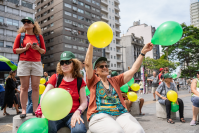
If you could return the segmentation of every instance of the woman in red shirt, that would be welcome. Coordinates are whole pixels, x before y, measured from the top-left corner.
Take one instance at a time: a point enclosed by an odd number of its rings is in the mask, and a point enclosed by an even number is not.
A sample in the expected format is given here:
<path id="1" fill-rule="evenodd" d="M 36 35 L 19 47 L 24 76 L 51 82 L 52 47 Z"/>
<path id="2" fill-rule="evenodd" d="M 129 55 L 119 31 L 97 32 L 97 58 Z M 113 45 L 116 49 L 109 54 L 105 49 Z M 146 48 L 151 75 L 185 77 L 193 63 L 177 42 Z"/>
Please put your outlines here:
<path id="1" fill-rule="evenodd" d="M 41 61 L 41 54 L 44 54 L 46 51 L 44 40 L 41 34 L 41 30 L 39 25 L 38 23 L 33 21 L 33 19 L 29 17 L 26 17 L 20 21 L 25 25 L 19 29 L 18 33 L 19 33 L 16 37 L 13 47 L 13 52 L 20 55 L 19 57 L 19 61 L 18 65 L 17 74 L 20 78 L 21 86 L 21 91 L 20 96 L 22 108 L 22 113 L 19 118 L 25 118 L 26 116 L 26 104 L 28 99 L 28 95 L 29 81 L 31 75 L 32 96 L 33 108 L 33 112 L 34 112 L 36 111 L 39 97 L 39 86 L 40 78 L 43 74 L 43 69 Z M 20 45 L 20 40 L 22 41 Z M 24 37 L 23 39 L 21 38 Z"/>
<path id="2" fill-rule="evenodd" d="M 85 89 L 86 84 L 85 83 L 83 79 L 81 79 L 82 81 L 80 88 L 79 89 L 81 90 L 78 90 L 77 83 L 77 78 L 83 77 L 80 70 L 81 66 L 81 62 L 79 60 L 75 59 L 75 57 L 73 53 L 69 51 L 66 51 L 62 53 L 60 57 L 60 61 L 57 65 L 57 74 L 52 75 L 48 82 L 48 84 L 42 96 L 41 97 L 40 103 L 41 103 L 44 96 L 48 91 L 54 88 L 62 88 L 69 92 L 71 94 L 73 101 L 73 105 L 71 110 L 69 114 L 64 118 L 60 120 L 56 121 L 49 121 L 49 133 L 56 133 L 61 127 L 65 126 L 71 129 L 71 133 L 86 133 L 87 131 L 82 118 L 82 111 L 83 113 L 87 106 L 87 101 Z M 58 80 L 58 74 L 63 76 L 63 78 L 60 84 L 60 85 L 57 86 Z M 79 96 L 80 98 L 80 103 L 79 100 Z"/>

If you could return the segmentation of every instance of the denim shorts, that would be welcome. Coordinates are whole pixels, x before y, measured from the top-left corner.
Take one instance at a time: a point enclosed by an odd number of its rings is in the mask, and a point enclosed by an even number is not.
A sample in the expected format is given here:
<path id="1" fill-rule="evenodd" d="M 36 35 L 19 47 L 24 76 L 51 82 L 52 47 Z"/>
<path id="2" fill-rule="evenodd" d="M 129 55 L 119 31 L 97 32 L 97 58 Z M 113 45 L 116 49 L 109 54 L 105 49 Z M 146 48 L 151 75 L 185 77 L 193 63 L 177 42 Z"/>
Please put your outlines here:
<path id="1" fill-rule="evenodd" d="M 191 100 L 193 104 L 193 106 L 200 108 L 199 107 L 199 97 L 195 96 L 193 96 L 192 95 Z"/>

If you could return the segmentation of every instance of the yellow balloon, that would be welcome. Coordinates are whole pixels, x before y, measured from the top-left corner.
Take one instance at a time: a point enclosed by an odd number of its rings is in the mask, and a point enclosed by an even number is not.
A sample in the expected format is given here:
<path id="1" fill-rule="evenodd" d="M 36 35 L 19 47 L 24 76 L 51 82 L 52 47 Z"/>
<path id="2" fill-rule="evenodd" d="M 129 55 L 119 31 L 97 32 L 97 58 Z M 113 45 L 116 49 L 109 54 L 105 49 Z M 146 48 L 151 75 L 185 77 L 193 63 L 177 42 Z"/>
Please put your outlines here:
<path id="1" fill-rule="evenodd" d="M 175 91 L 171 90 L 167 92 L 167 99 L 172 102 L 176 102 L 178 97 L 177 93 Z"/>
<path id="2" fill-rule="evenodd" d="M 40 79 L 40 84 L 45 84 L 46 82 L 47 81 L 43 78 Z"/>
<path id="3" fill-rule="evenodd" d="M 43 94 L 44 90 L 45 90 L 45 86 L 43 84 L 39 84 L 39 93 L 40 95 Z"/>
<path id="4" fill-rule="evenodd" d="M 138 91 L 140 88 L 139 84 L 135 83 L 131 85 L 131 89 L 134 91 Z"/>
<path id="5" fill-rule="evenodd" d="M 111 42 L 113 38 L 113 32 L 111 27 L 106 23 L 102 21 L 100 21 L 93 23 L 88 29 L 87 33 L 87 37 L 90 43 L 95 47 L 99 48 L 103 48 L 109 45 Z"/>
<path id="6" fill-rule="evenodd" d="M 137 100 L 137 94 L 134 92 L 128 92 L 127 95 L 128 99 L 133 102 Z"/>

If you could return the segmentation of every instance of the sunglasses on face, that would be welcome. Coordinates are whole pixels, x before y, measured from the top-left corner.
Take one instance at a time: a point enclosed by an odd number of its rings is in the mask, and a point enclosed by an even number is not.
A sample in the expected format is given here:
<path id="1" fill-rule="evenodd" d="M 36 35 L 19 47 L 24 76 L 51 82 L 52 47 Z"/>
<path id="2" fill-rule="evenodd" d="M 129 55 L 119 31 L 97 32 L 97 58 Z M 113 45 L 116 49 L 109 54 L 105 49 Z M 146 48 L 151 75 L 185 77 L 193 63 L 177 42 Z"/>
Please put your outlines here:
<path id="1" fill-rule="evenodd" d="M 102 69 L 105 68 L 103 67 L 108 68 L 108 65 L 101 65 L 98 67 Z"/>
<path id="2" fill-rule="evenodd" d="M 68 60 L 64 60 L 66 61 L 60 61 L 60 65 L 64 65 L 64 64 L 68 65 L 72 63 L 72 61 Z"/>
<path id="3" fill-rule="evenodd" d="M 23 24 L 28 23 L 29 24 L 33 22 L 30 21 L 24 21 L 22 22 Z"/>

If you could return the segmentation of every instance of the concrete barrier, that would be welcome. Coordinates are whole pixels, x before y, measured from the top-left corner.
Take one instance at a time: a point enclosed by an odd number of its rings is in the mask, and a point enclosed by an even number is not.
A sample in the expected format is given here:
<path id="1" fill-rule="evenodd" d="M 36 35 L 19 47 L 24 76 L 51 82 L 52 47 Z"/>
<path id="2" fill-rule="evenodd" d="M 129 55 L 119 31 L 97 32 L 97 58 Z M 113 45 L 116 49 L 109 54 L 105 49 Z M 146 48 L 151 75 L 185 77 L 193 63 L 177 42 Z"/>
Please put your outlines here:
<path id="1" fill-rule="evenodd" d="M 139 115 L 140 111 L 139 106 L 139 101 L 136 101 L 132 103 L 132 105 L 130 113 L 131 115 L 135 116 Z"/>
<path id="2" fill-rule="evenodd" d="M 167 106 L 160 104 L 157 100 L 156 105 L 156 116 L 160 118 L 167 118 L 166 107 Z M 176 119 L 176 112 L 171 112 L 171 119 Z"/>
<path id="3" fill-rule="evenodd" d="M 20 115 L 17 115 L 13 117 L 13 129 L 12 133 L 17 133 L 19 127 L 26 121 L 32 118 L 37 118 L 31 114 L 26 114 L 26 117 L 22 119 L 21 120 Z"/>

